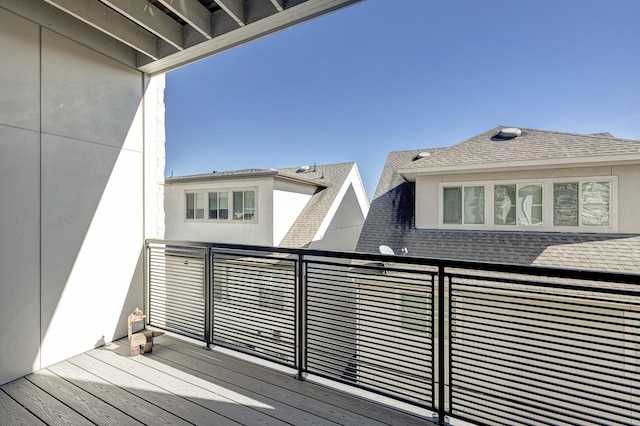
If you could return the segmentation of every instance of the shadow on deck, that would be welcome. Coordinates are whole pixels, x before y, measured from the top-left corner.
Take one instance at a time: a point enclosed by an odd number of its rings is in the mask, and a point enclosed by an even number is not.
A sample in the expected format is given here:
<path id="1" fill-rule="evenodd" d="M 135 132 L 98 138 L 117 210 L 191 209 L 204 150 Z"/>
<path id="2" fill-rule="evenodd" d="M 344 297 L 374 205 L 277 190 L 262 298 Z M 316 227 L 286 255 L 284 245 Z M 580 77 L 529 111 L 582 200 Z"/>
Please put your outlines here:
<path id="1" fill-rule="evenodd" d="M 0 424 L 51 425 L 69 424 L 128 425 L 138 424 L 155 425 L 224 425 L 229 424 L 262 425 L 299 424 L 380 425 L 385 424 L 424 425 L 426 420 L 377 403 L 342 393 L 308 381 L 299 381 L 283 372 L 257 365 L 218 351 L 208 351 L 189 343 L 166 336 L 155 338 L 153 353 L 130 358 L 128 340 L 124 339 L 90 351 L 4 385 L 0 387 Z"/>

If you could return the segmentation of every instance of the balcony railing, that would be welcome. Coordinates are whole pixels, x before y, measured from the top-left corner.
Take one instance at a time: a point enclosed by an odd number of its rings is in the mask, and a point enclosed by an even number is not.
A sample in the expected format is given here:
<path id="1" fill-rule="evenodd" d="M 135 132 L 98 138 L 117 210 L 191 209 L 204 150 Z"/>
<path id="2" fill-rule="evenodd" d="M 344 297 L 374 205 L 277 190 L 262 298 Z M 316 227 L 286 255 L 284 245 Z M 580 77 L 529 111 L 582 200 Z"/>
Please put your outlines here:
<path id="1" fill-rule="evenodd" d="M 454 423 L 458 420 L 484 425 L 545 424 L 593 424 L 640 425 L 640 275 L 420 258 L 232 245 L 151 240 L 147 242 L 148 324 L 219 346 L 246 352 L 297 369 L 299 380 L 313 374 L 340 385 L 377 393 L 420 409 L 432 410 L 438 424 Z"/>

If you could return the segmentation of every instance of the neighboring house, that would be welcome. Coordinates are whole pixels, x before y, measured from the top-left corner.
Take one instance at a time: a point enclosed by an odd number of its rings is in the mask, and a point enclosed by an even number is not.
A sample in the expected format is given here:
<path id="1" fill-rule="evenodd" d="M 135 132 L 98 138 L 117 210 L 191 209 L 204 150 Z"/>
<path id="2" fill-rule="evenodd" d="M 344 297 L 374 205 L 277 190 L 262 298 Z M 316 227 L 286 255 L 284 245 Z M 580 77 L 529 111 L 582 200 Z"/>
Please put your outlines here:
<path id="1" fill-rule="evenodd" d="M 406 247 L 409 256 L 519 264 L 532 264 L 609 271 L 640 272 L 640 194 L 640 141 L 619 139 L 607 134 L 583 135 L 536 130 L 498 127 L 447 148 L 391 152 L 388 157 L 358 243 L 357 251 L 373 253 L 385 252 L 380 246 L 387 245 L 399 256 Z M 430 342 L 437 330 L 430 329 L 429 318 L 437 307 L 437 292 L 432 296 L 429 280 L 414 274 L 391 270 L 377 276 L 357 280 L 358 323 L 354 326 L 357 339 L 355 354 L 360 366 L 355 379 L 364 384 L 386 371 L 396 384 L 421 391 L 417 395 L 429 395 L 428 379 L 432 361 L 429 356 L 415 358 L 415 353 L 430 354 Z M 493 297 L 503 305 L 522 305 L 522 295 L 494 287 L 484 297 Z M 386 344 L 399 351 L 411 342 L 411 349 L 395 359 L 391 370 L 386 354 L 373 344 L 379 335 L 384 335 Z M 458 309 L 455 319 L 459 324 L 470 319 L 462 308 L 478 294 L 457 291 L 454 309 Z M 552 311 L 561 299 L 548 289 L 535 303 Z M 535 328 L 545 322 L 558 321 L 553 315 L 537 314 L 526 334 L 539 338 Z M 489 331 L 483 336 L 476 336 L 475 345 L 491 348 L 493 333 Z M 619 334 L 632 329 L 623 322 L 608 325 Z M 483 317 L 501 324 L 500 314 L 482 313 Z M 628 318 L 637 317 L 637 308 L 630 304 Z M 630 342 L 637 338 L 633 331 L 626 332 Z M 486 356 L 488 366 L 492 363 L 490 350 Z"/>
<path id="2" fill-rule="evenodd" d="M 172 240 L 218 242 L 353 251 L 355 247 L 368 211 L 369 205 L 356 163 L 346 163 L 276 169 L 254 169 L 167 178 L 165 182 L 165 238 Z"/>
<path id="3" fill-rule="evenodd" d="M 391 152 L 388 157 L 357 247 L 361 252 L 378 252 L 380 245 L 390 246 L 396 253 L 407 247 L 408 255 L 519 264 L 534 264 L 598 270 L 640 272 L 640 194 L 640 141 L 618 139 L 607 133 L 585 135 L 528 129 L 498 127 L 447 148 Z"/>

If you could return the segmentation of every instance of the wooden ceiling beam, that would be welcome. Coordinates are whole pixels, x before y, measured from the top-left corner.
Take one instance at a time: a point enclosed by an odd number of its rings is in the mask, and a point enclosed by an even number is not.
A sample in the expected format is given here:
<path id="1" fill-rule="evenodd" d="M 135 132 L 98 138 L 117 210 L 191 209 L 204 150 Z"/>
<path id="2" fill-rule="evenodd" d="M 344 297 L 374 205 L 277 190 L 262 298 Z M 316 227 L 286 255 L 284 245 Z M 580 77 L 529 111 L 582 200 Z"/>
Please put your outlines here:
<path id="1" fill-rule="evenodd" d="M 182 31 L 182 26 L 176 21 L 146 0 L 101 0 L 102 2 L 139 25 L 162 39 L 179 50 L 184 50 L 184 45 Z"/>
<path id="2" fill-rule="evenodd" d="M 212 20 L 210 11 L 196 0 L 157 0 L 208 39 L 212 39 Z"/>
<path id="3" fill-rule="evenodd" d="M 114 38 L 149 57 L 155 60 L 159 59 L 158 54 L 157 41 L 157 37 L 153 34 L 137 25 L 133 22 L 107 6 L 99 2 L 82 0 L 44 0 L 49 4 L 69 14 L 102 32 Z"/>
<path id="4" fill-rule="evenodd" d="M 272 3 L 277 10 L 278 11 L 280 12 L 284 10 L 283 0 L 271 0 Z"/>
<path id="5" fill-rule="evenodd" d="M 214 0 L 219 6 L 241 26 L 245 26 L 245 21 L 244 0 Z"/>

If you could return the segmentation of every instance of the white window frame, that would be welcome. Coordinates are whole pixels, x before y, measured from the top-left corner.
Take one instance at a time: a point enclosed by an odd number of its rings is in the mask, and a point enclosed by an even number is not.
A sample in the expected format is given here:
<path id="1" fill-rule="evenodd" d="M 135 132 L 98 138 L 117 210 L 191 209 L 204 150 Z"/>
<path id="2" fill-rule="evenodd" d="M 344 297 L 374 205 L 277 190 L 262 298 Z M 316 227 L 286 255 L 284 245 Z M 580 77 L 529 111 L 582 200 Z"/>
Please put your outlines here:
<path id="1" fill-rule="evenodd" d="M 258 187 L 251 187 L 235 187 L 213 188 L 207 187 L 195 189 L 185 189 L 183 192 L 183 203 L 182 213 L 183 221 L 187 223 L 207 223 L 228 224 L 232 223 L 241 224 L 254 224 L 258 223 L 259 208 L 258 207 Z M 252 219 L 233 219 L 234 202 L 233 197 L 234 192 L 253 192 L 255 205 L 254 208 L 254 215 Z M 224 193 L 225 191 L 228 195 L 228 215 L 227 219 L 213 218 L 209 220 L 209 193 Z M 187 218 L 187 194 L 200 194 L 204 194 L 204 218 L 195 218 L 195 207 L 194 210 L 194 218 Z"/>
<path id="2" fill-rule="evenodd" d="M 465 227 L 481 228 L 485 226 L 487 222 L 487 206 L 486 202 L 487 198 L 487 185 L 483 183 L 472 183 L 458 184 L 453 182 L 449 184 L 443 184 L 439 190 L 439 195 L 440 199 L 439 206 L 440 223 L 447 226 L 452 226 L 456 227 L 460 226 Z M 484 223 L 480 224 L 465 224 L 465 188 L 469 188 L 472 187 L 482 187 L 485 195 L 484 200 Z M 461 189 L 461 223 L 444 223 L 444 189 L 459 188 Z"/>
<path id="3" fill-rule="evenodd" d="M 454 181 L 438 183 L 438 229 L 473 230 L 529 231 L 546 232 L 587 233 L 618 233 L 618 176 L 589 176 L 534 179 L 522 179 L 471 181 Z M 585 225 L 571 226 L 553 226 L 554 200 L 554 184 L 565 183 L 578 183 L 580 187 L 585 182 L 610 182 L 609 217 L 609 226 L 589 226 Z M 543 223 L 534 225 L 518 225 L 494 224 L 494 189 L 496 185 L 516 185 L 516 188 L 530 184 L 538 184 L 543 186 Z M 467 186 L 485 186 L 485 225 L 455 224 L 443 223 L 443 188 L 462 187 Z"/>

